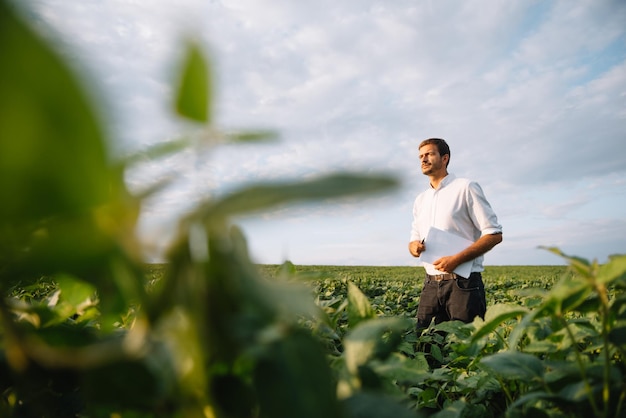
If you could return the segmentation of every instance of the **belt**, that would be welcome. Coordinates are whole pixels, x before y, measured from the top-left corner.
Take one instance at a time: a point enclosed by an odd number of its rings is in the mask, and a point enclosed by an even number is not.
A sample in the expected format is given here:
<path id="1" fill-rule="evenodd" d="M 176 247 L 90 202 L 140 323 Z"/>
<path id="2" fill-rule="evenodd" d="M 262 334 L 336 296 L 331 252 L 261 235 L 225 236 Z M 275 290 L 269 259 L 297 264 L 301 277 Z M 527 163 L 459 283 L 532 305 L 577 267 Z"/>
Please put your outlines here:
<path id="1" fill-rule="evenodd" d="M 461 277 L 454 273 L 444 273 L 442 274 L 432 275 L 426 274 L 426 277 L 431 280 L 438 281 L 444 281 L 458 279 L 456 278 Z"/>

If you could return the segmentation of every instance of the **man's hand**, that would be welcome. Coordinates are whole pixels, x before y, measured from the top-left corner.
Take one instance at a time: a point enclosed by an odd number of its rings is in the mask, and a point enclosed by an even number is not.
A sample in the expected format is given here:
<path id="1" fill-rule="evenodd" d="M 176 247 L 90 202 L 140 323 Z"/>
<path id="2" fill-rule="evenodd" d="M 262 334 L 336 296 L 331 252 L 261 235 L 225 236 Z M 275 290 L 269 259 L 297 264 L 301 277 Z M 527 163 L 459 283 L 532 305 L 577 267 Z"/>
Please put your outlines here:
<path id="1" fill-rule="evenodd" d="M 435 261 L 433 264 L 436 270 L 448 273 L 453 273 L 454 269 L 456 269 L 461 263 L 457 262 L 457 257 L 453 256 L 444 256 Z"/>
<path id="2" fill-rule="evenodd" d="M 500 233 L 495 234 L 483 235 L 475 242 L 464 250 L 454 255 L 442 257 L 434 262 L 433 265 L 437 270 L 449 273 L 452 273 L 457 267 L 465 262 L 470 261 L 492 249 L 496 245 L 502 241 L 502 234 Z"/>
<path id="3" fill-rule="evenodd" d="M 423 242 L 417 241 L 411 241 L 409 244 L 408 249 L 409 247 L 409 252 L 415 257 L 419 257 L 421 254 L 425 249 L 426 248 Z"/>

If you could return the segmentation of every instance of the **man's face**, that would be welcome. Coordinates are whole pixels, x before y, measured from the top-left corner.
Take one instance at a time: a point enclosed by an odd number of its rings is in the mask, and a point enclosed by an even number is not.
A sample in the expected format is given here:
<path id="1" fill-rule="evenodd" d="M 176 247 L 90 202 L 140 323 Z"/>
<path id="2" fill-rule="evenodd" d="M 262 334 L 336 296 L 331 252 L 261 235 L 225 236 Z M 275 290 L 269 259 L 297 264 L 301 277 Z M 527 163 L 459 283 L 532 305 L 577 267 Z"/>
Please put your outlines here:
<path id="1" fill-rule="evenodd" d="M 425 175 L 430 175 L 435 174 L 446 171 L 446 167 L 447 155 L 443 157 L 440 155 L 437 146 L 433 144 L 426 144 L 419 149 L 419 156 L 421 164 L 422 173 Z"/>

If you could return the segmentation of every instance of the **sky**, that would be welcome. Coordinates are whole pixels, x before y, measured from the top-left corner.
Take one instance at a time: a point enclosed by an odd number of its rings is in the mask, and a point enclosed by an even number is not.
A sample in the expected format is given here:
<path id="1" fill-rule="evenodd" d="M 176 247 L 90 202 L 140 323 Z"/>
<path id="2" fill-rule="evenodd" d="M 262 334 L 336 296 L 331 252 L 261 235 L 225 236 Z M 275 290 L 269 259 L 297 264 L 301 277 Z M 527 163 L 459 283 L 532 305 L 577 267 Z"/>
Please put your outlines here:
<path id="1" fill-rule="evenodd" d="M 451 147 L 450 173 L 479 182 L 503 227 L 503 242 L 485 255 L 485 265 L 562 265 L 564 260 L 540 247 L 556 246 L 567 254 L 604 262 L 610 254 L 626 254 L 626 2 L 620 0 L 504 1 L 472 0 L 409 1 L 335 0 L 300 1 L 272 0 L 20 0 L 27 17 L 44 36 L 58 38 L 57 47 L 73 66 L 87 75 L 93 92 L 100 98 L 115 155 L 124 156 L 193 131 L 194 127 L 182 123 L 172 112 L 177 74 L 186 39 L 195 39 L 207 53 L 214 82 L 215 127 L 225 130 L 272 129 L 279 133 L 279 140 L 270 144 L 209 146 L 157 160 L 148 159 L 125 174 L 129 190 L 138 193 L 163 178 L 176 177 L 171 185 L 144 203 L 137 230 L 150 260 L 156 261 L 170 240 L 179 218 L 203 199 L 215 199 L 250 183 L 306 180 L 337 172 L 384 173 L 397 177 L 401 187 L 387 193 L 281 207 L 233 220 L 245 232 L 253 261 L 273 265 L 288 260 L 297 265 L 420 265 L 407 251 L 414 197 L 429 186 L 418 162 L 418 143 L 429 137 L 444 137 Z"/>

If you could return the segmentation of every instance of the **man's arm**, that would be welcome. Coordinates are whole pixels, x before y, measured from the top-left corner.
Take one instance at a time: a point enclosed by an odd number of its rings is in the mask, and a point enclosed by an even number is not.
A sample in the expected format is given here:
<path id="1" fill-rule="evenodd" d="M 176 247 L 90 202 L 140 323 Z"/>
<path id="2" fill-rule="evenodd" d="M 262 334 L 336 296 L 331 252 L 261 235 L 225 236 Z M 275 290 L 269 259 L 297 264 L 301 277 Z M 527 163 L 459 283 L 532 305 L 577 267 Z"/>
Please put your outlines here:
<path id="1" fill-rule="evenodd" d="M 433 265 L 437 270 L 452 273 L 459 265 L 472 260 L 486 253 L 498 244 L 502 242 L 502 233 L 495 233 L 482 236 L 479 239 L 462 251 L 452 256 L 446 256 L 439 259 L 434 262 Z"/>

